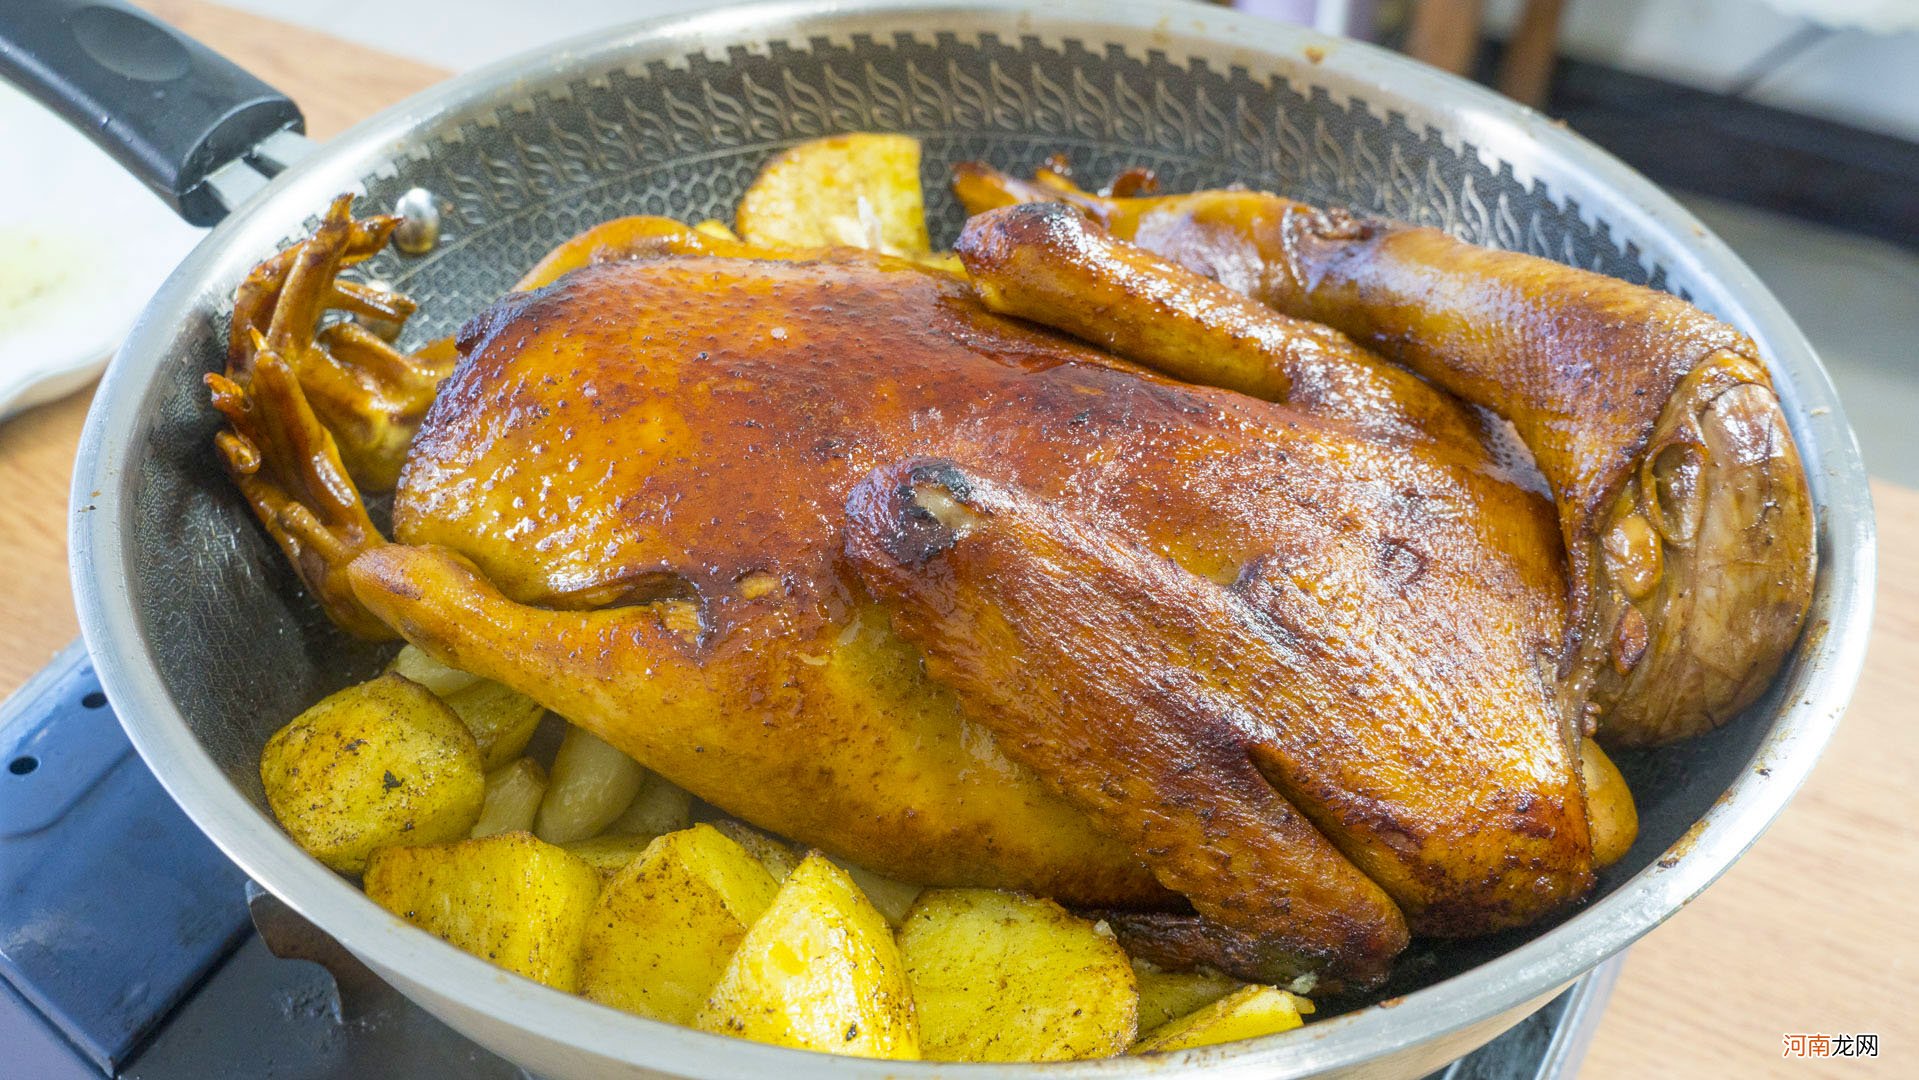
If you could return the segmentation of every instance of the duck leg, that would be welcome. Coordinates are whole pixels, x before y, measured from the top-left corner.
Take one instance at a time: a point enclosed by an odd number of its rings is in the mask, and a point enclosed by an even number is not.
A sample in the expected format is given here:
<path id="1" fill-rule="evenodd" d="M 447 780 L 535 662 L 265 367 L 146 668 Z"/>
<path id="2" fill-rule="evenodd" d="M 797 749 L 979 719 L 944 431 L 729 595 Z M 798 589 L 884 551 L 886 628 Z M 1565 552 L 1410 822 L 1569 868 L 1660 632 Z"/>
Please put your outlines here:
<path id="1" fill-rule="evenodd" d="M 1459 402 L 1324 325 L 1279 314 L 1250 298 L 1134 244 L 1116 238 L 1091 219 L 1063 204 L 1012 204 L 970 218 L 955 246 L 977 293 L 990 309 L 1064 330 L 1123 357 L 1183 381 L 1229 389 L 1319 415 L 1347 420 L 1375 437 L 1471 448 L 1480 438 L 1480 426 Z"/>
<path id="2" fill-rule="evenodd" d="M 1161 909 L 1176 901 L 1125 849 L 1101 836 L 998 753 L 958 752 L 958 744 L 991 744 L 983 732 L 968 734 L 917 709 L 918 664 L 904 645 L 886 644 L 885 618 L 879 612 L 810 640 L 794 636 L 773 595 L 765 597 L 768 614 L 785 632 L 777 650 L 752 634 L 717 639 L 706 631 L 697 600 L 671 599 L 582 610 L 517 603 L 457 553 L 434 545 L 392 545 L 366 551 L 346 573 L 365 608 L 441 661 L 519 690 L 727 812 L 806 845 L 820 847 L 882 873 L 923 884 L 1025 889 L 1082 905 Z"/>

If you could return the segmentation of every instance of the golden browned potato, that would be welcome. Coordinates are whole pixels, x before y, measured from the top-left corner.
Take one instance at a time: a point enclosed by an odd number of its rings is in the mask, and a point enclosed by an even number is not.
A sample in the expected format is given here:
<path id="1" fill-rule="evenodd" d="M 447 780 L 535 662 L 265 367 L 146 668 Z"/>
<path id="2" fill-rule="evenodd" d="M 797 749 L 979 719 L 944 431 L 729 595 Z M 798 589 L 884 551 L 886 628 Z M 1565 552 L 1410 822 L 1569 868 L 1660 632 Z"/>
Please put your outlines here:
<path id="1" fill-rule="evenodd" d="M 967 276 L 967 272 L 963 263 L 956 253 L 949 251 L 940 251 L 921 257 L 917 260 L 921 265 L 940 270 L 962 277 Z"/>
<path id="2" fill-rule="evenodd" d="M 776 883 L 784 881 L 799 864 L 800 856 L 787 843 L 732 818 L 712 822 L 713 827 L 734 841 L 760 861 Z"/>
<path id="3" fill-rule="evenodd" d="M 886 877 L 841 859 L 828 857 L 847 873 L 888 923 L 896 928 L 901 925 L 907 912 L 921 891 L 921 887 Z M 801 856 L 787 843 L 735 820 L 723 819 L 712 824 L 759 859 L 776 882 L 782 882 L 799 864 Z"/>
<path id="4" fill-rule="evenodd" d="M 485 681 L 478 676 L 444 664 L 416 646 L 409 644 L 402 647 L 389 664 L 387 670 L 416 682 L 438 695 L 444 697 Z"/>
<path id="5" fill-rule="evenodd" d="M 259 768 L 269 805 L 282 826 L 309 853 L 332 868 L 351 875 L 363 871 L 374 848 L 395 842 L 435 843 L 464 837 L 481 813 L 485 782 L 479 749 L 470 731 L 441 700 L 422 686 L 392 673 L 332 694 L 293 719 L 266 743 Z"/>
<path id="6" fill-rule="evenodd" d="M 650 834 L 625 834 L 610 832 L 598 836 L 561 845 L 567 850 L 592 865 L 606 878 L 611 878 L 638 859 L 657 837 Z"/>
<path id="7" fill-rule="evenodd" d="M 441 697 L 473 732 L 488 769 L 498 768 L 515 760 L 525 749 L 546 714 L 545 708 L 531 698 L 492 680 L 482 680 L 469 687 Z"/>
<path id="8" fill-rule="evenodd" d="M 966 1061 L 1054 1061 L 1101 1057 L 1123 1052 L 1135 1038 L 1138 1001 L 1134 973 L 1125 953 L 1104 926 L 1073 916 L 1051 900 L 1001 891 L 977 889 L 936 889 L 923 892 L 898 935 L 920 1021 L 922 1051 L 927 1059 Z"/>
<path id="9" fill-rule="evenodd" d="M 521 831 L 444 845 L 381 848 L 372 855 L 365 878 L 366 894 L 383 908 L 461 948 L 516 973 L 569 993 L 578 991 L 582 937 L 601 886 L 600 873 L 576 856 Z"/>
<path id="10" fill-rule="evenodd" d="M 849 875 L 862 892 L 892 927 L 897 928 L 902 925 L 913 904 L 922 891 L 922 887 L 887 877 L 835 857 L 834 862 Z"/>
<path id="11" fill-rule="evenodd" d="M 930 251 L 920 177 L 920 146 L 917 140 L 903 135 L 862 133 L 828 137 L 797 145 L 771 160 L 743 196 L 736 210 L 737 234 L 749 244 L 796 247 L 844 246 L 869 249 L 906 257 L 926 256 Z"/>
<path id="12" fill-rule="evenodd" d="M 591 837 L 605 830 L 630 806 L 646 778 L 646 770 L 627 755 L 579 727 L 569 726 L 553 761 L 548 788 L 536 819 L 534 833 L 550 843 L 562 844 Z"/>
<path id="13" fill-rule="evenodd" d="M 1209 969 L 1186 971 L 1164 971 L 1149 962 L 1135 958 L 1132 962 L 1138 989 L 1138 1031 L 1150 1032 L 1170 1020 L 1187 1015 L 1230 994 L 1245 984 L 1238 980 Z"/>
<path id="14" fill-rule="evenodd" d="M 707 236 L 726 241 L 740 242 L 740 237 L 728 226 L 723 222 L 716 219 L 705 219 L 692 226 L 694 230 Z"/>
<path id="15" fill-rule="evenodd" d="M 481 749 L 486 770 L 495 770 L 512 762 L 524 750 L 544 716 L 546 710 L 531 698 L 497 683 L 443 664 L 413 645 L 404 646 L 387 668 L 426 687 L 448 704 L 473 733 Z"/>
<path id="16" fill-rule="evenodd" d="M 749 928 L 771 904 L 778 888 L 757 860 L 713 828 L 701 825 L 654 839 L 640 857 L 609 880 L 596 907 L 584 941 L 582 993 L 593 1000 L 643 1016 L 681 1024 L 689 1024 L 708 997 Z"/>
<path id="17" fill-rule="evenodd" d="M 1604 867 L 1615 863 L 1628 852 L 1637 836 L 1638 820 L 1634 798 L 1623 775 L 1596 742 L 1586 738 L 1581 747 L 1581 766 L 1595 866 Z"/>
<path id="18" fill-rule="evenodd" d="M 530 831 L 547 786 L 546 770 L 532 758 L 523 758 L 487 774 L 483 806 L 478 819 L 468 833 L 475 838 L 506 832 Z"/>
<path id="19" fill-rule="evenodd" d="M 1136 1054 L 1166 1052 L 1229 1042 L 1286 1031 L 1302 1026 L 1300 1000 L 1288 992 L 1270 986 L 1248 985 L 1192 1013 L 1169 1022 L 1150 1032 L 1131 1049 Z"/>
<path id="20" fill-rule="evenodd" d="M 627 807 L 606 829 L 610 834 L 639 834 L 658 836 L 686 828 L 689 823 L 691 794 L 654 773 L 645 772 L 640 790 Z"/>
<path id="21" fill-rule="evenodd" d="M 844 871 L 816 852 L 804 859 L 781 886 L 771 906 L 749 930 L 694 1023 L 703 1029 L 773 1044 L 855 1056 L 911 1060 L 919 1058 L 918 1030 L 901 958 L 891 930 Z"/>

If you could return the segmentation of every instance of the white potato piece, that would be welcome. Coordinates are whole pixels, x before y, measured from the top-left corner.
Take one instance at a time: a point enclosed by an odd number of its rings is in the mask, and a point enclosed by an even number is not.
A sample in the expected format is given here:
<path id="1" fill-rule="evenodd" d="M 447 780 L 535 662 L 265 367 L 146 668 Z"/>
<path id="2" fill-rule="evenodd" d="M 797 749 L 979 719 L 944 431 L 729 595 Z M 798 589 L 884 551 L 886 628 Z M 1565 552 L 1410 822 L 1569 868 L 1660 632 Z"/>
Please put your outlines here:
<path id="1" fill-rule="evenodd" d="M 563 848 L 593 866 L 605 877 L 609 878 L 617 874 L 642 856 L 647 848 L 658 837 L 645 834 L 620 834 L 608 832 L 592 838 L 564 843 Z"/>
<path id="2" fill-rule="evenodd" d="M 1132 962 L 1137 982 L 1139 999 L 1138 1027 L 1141 1032 L 1150 1032 L 1170 1020 L 1189 1014 L 1235 991 L 1244 985 L 1241 981 L 1209 969 L 1175 972 L 1162 970 L 1149 962 L 1135 958 Z"/>
<path id="3" fill-rule="evenodd" d="M 486 769 L 492 771 L 510 763 L 523 752 L 545 714 L 545 709 L 532 699 L 501 684 L 445 665 L 414 645 L 404 646 L 387 669 L 424 686 L 445 701 L 471 730 L 480 747 Z"/>
<path id="4" fill-rule="evenodd" d="M 547 712 L 537 701 L 502 684 L 488 680 L 481 680 L 470 686 L 442 697 L 473 733 L 481 749 L 487 768 L 494 769 L 510 763 L 523 753 Z"/>
<path id="5" fill-rule="evenodd" d="M 770 160 L 741 199 L 736 212 L 737 234 L 748 244 L 777 247 L 851 246 L 907 257 L 923 257 L 930 251 L 920 174 L 921 149 L 917 139 L 897 134 L 856 133 L 826 137 L 797 145 Z"/>
<path id="6" fill-rule="evenodd" d="M 887 877 L 835 857 L 834 862 L 846 872 L 890 925 L 897 929 L 904 921 L 913 904 L 922 891 L 922 887 Z"/>
<path id="7" fill-rule="evenodd" d="M 483 809 L 468 835 L 475 838 L 510 832 L 531 830 L 548 783 L 546 771 L 538 762 L 530 758 L 521 758 L 511 764 L 487 773 Z"/>
<path id="8" fill-rule="evenodd" d="M 549 843 L 562 844 L 595 836 L 613 823 L 631 804 L 646 779 L 646 770 L 631 758 L 584 729 L 569 725 L 549 772 L 549 784 L 536 819 L 534 833 Z"/>
<path id="9" fill-rule="evenodd" d="M 800 863 L 801 857 L 791 846 L 772 836 L 734 819 L 722 819 L 711 823 L 713 827 L 734 841 L 760 861 L 776 883 L 783 882 Z"/>
<path id="10" fill-rule="evenodd" d="M 687 828 L 690 822 L 691 794 L 649 770 L 644 776 L 640 790 L 627 807 L 607 828 L 607 833 L 661 835 Z"/>
<path id="11" fill-rule="evenodd" d="M 567 992 L 578 991 L 582 939 L 592 907 L 601 887 L 600 875 L 582 860 L 523 831 L 441 845 L 382 848 L 373 853 L 365 878 L 366 894 L 387 911 L 503 968 Z"/>

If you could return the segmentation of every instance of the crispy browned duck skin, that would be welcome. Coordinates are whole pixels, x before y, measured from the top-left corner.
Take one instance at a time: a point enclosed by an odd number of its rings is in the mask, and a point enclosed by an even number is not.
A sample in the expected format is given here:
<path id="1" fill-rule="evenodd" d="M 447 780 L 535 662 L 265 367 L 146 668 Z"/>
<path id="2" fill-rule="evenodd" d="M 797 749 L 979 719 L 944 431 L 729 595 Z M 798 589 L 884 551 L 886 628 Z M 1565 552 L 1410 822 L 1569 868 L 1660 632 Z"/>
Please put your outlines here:
<path id="1" fill-rule="evenodd" d="M 1813 513 L 1803 469 L 1765 366 L 1750 339 L 1691 305 L 1664 293 L 1523 254 L 1482 249 L 1435 230 L 1354 218 L 1252 190 L 1117 199 L 1084 192 L 1053 169 L 1026 183 L 976 164 L 957 169 L 954 189 L 969 212 L 1036 200 L 1075 204 L 1114 233 L 1292 316 L 1319 321 L 1349 334 L 1467 400 L 1486 405 L 1513 422 L 1554 491 L 1571 566 L 1573 612 L 1561 666 L 1569 712 L 1608 741 L 1624 745 L 1658 744 L 1700 733 L 1724 722 L 1763 692 L 1794 643 L 1810 602 L 1815 566 Z"/>
<path id="2" fill-rule="evenodd" d="M 1393 446 L 1423 442 L 1469 451 L 1481 447 L 1481 430 L 1458 400 L 1353 344 L 1337 331 L 1288 317 L 1108 233 L 1068 206 L 1023 203 L 974 216 L 956 245 L 974 287 L 988 307 L 1067 330 L 1137 362 L 1183 379 L 1255 393 L 1306 413 L 1344 420 Z M 1343 761 L 1387 762 L 1401 750 L 1390 741 L 1358 749 L 1382 725 L 1404 739 L 1445 720 L 1444 697 L 1471 703 L 1490 739 L 1537 737 L 1528 768 L 1544 768 L 1570 738 L 1547 693 L 1518 694 L 1483 680 L 1508 664 L 1525 664 L 1564 632 L 1557 605 L 1534 604 L 1526 628 L 1489 626 L 1453 635 L 1453 650 L 1486 650 L 1473 670 L 1450 668 L 1427 673 L 1388 663 L 1401 682 L 1421 681 L 1422 691 L 1354 711 L 1340 707 L 1339 693 L 1359 693 L 1378 671 L 1295 657 L 1285 667 L 1285 691 L 1255 696 L 1290 725 L 1326 724 L 1344 744 Z M 1367 851 L 1360 864 L 1405 908 L 1416 929 L 1431 933 L 1479 932 L 1531 918 L 1541 909 L 1536 902 L 1495 899 L 1505 887 L 1520 892 L 1550 878 L 1561 882 L 1540 895 L 1578 895 L 1586 859 L 1525 862 L 1527 842 L 1506 834 L 1478 854 L 1471 821 L 1452 822 L 1443 857 L 1390 843 L 1377 818 L 1353 823 L 1308 802 L 1303 808 L 1346 852 Z M 1358 632 L 1339 628 L 1289 585 L 1277 565 L 1257 560 L 1238 580 L 1241 599 L 1266 604 L 1300 642 L 1335 641 Z M 1375 661 L 1391 655 L 1399 640 L 1436 640 L 1447 632 L 1443 625 L 1417 625 L 1414 614 L 1380 618 L 1364 635 Z M 1284 791 L 1387 791 L 1391 786 L 1363 776 L 1363 767 L 1333 782 L 1280 784 Z M 1489 596 L 1473 611 L 1447 614 L 1458 629 L 1499 610 Z M 1329 697 L 1289 714 L 1284 703 L 1322 683 Z M 1540 578 L 1556 581 L 1560 565 L 1551 550 L 1533 550 Z M 1542 830 L 1584 843 L 1584 829 L 1557 821 L 1536 823 Z M 1477 511 L 1495 534 L 1506 509 L 1487 506 Z M 1492 867 L 1514 858 L 1526 873 L 1504 880 Z M 1442 592 L 1410 600 L 1418 612 L 1445 601 Z M 1375 601 L 1382 616 L 1401 600 L 1387 588 Z M 1476 781 L 1462 773 L 1452 790 L 1463 792 Z M 1270 658 L 1245 670 L 1276 671 Z M 1395 711 L 1408 700 L 1422 705 L 1402 715 Z M 1491 820 L 1481 796 L 1480 821 Z M 1441 768 L 1429 760 L 1414 769 Z M 1579 786 L 1565 776 L 1563 790 Z"/>
<path id="3" fill-rule="evenodd" d="M 1136 362 L 1188 381 L 1234 389 L 1314 414 L 1342 418 L 1387 441 L 1427 438 L 1454 447 L 1475 447 L 1486 434 L 1457 399 L 1361 348 L 1330 327 L 1286 317 L 1245 296 L 1112 235 L 1071 206 L 1028 202 L 972 216 L 956 246 L 975 290 L 989 308 L 1063 329 Z M 1595 745 L 1580 739 L 1595 866 L 1608 865 L 1624 854 L 1636 834 L 1636 814 L 1623 780 Z M 1428 931 L 1434 904 L 1459 903 L 1396 885 L 1392 892 Z M 1552 639 L 1563 633 L 1558 611 L 1543 608 L 1533 613 L 1543 634 Z"/>
<path id="4" fill-rule="evenodd" d="M 1483 428 L 1460 402 L 1319 323 L 1290 318 L 1136 245 L 1122 241 L 1067 205 L 1029 202 L 985 212 L 970 219 L 955 246 L 977 294 L 990 309 L 1054 327 L 1183 381 L 1228 389 L 1316 414 L 1344 419 L 1380 438 L 1425 440 L 1458 446 L 1478 445 Z"/>
<path id="5" fill-rule="evenodd" d="M 894 612 L 895 627 L 923 650 L 930 675 L 953 690 L 1009 756 L 1031 768 L 1105 833 L 1142 854 L 1161 882 L 1188 897 L 1207 925 L 1208 959 L 1247 977 L 1283 983 L 1333 964 L 1355 986 L 1377 982 L 1408 938 L 1396 906 L 1273 787 L 1255 757 L 1264 704 L 1238 697 L 1234 681 L 1248 671 L 1286 666 L 1230 594 L 1145 549 L 1111 539 L 1103 530 L 944 462 L 928 461 L 877 469 L 847 497 L 846 553 L 867 587 Z"/>

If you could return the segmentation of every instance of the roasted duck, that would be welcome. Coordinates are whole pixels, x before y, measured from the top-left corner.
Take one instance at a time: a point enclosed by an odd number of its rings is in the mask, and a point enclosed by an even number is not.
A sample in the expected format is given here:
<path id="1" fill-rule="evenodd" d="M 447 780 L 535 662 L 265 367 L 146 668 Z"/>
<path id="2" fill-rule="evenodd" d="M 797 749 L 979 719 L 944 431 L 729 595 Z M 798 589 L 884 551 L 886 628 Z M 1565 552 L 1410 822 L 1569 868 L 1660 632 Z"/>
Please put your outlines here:
<path id="1" fill-rule="evenodd" d="M 257 271 L 236 312 L 228 373 L 211 376 L 224 461 L 255 511 L 336 621 L 363 636 L 400 636 L 447 664 L 516 688 L 729 813 L 909 882 L 1024 888 L 1106 916 L 1134 951 L 1170 965 L 1208 964 L 1266 983 L 1308 978 L 1331 990 L 1376 986 L 1411 934 L 1472 935 L 1523 924 L 1577 901 L 1631 839 L 1630 797 L 1582 725 L 1627 742 L 1658 741 L 1718 720 L 1761 688 L 1795 633 L 1811 576 L 1810 513 L 1791 444 L 1749 343 L 1656 293 L 1415 237 L 1253 195 L 1112 199 L 971 169 L 959 191 L 982 208 L 957 245 L 966 273 L 860 249 L 757 246 L 652 217 L 612 221 L 563 246 L 451 341 L 410 356 L 328 319 L 328 310 L 404 319 L 406 302 L 341 281 L 339 270 L 378 249 L 392 222 L 351 220 L 343 198 L 315 235 Z M 1565 371 L 1567 340 L 1632 345 L 1616 364 Z M 397 476 L 389 543 L 355 490 Z M 1535 310 L 1555 288 L 1571 298 L 1553 321 Z"/>

